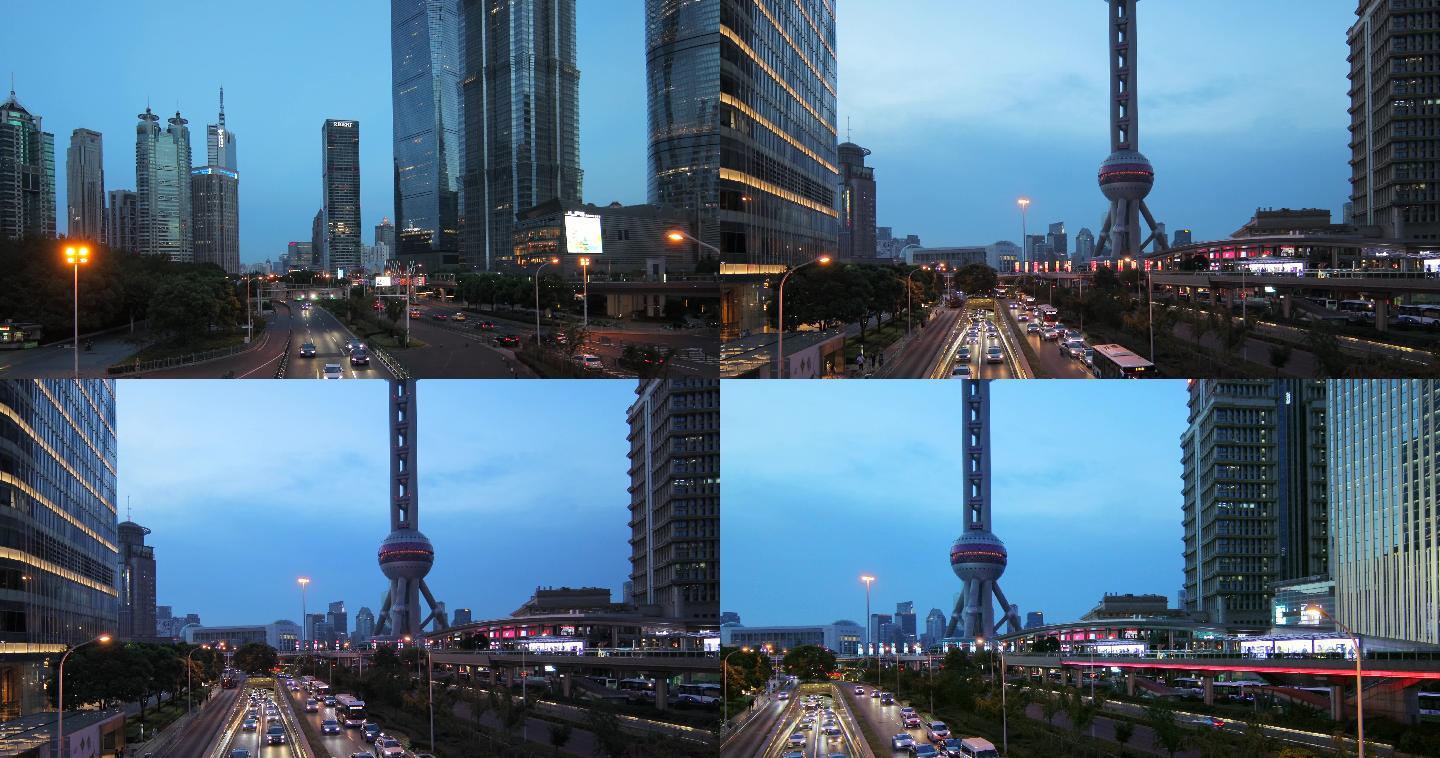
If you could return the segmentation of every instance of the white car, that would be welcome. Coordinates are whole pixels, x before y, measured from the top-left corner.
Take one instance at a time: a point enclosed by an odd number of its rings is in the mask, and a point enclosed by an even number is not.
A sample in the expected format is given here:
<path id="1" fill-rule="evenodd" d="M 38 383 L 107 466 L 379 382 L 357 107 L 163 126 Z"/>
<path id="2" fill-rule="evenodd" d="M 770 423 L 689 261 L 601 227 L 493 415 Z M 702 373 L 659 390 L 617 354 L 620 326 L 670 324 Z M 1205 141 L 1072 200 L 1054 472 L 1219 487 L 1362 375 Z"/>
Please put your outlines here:
<path id="1" fill-rule="evenodd" d="M 388 736 L 383 736 L 375 741 L 376 754 L 382 758 L 404 758 L 405 754 L 405 750 L 398 740 Z"/>
<path id="2" fill-rule="evenodd" d="M 892 750 L 905 750 L 915 746 L 914 738 L 908 733 L 898 733 L 891 737 Z"/>
<path id="3" fill-rule="evenodd" d="M 599 357 L 591 354 L 586 354 L 577 356 L 576 361 L 583 368 L 587 370 L 598 371 L 603 369 L 603 365 Z"/>
<path id="4" fill-rule="evenodd" d="M 323 378 L 327 380 L 337 380 L 343 378 L 343 371 L 341 365 L 337 363 L 328 363 L 324 365 Z"/>
<path id="5" fill-rule="evenodd" d="M 804 747 L 806 743 L 806 737 L 802 732 L 796 731 L 791 734 L 788 739 L 788 744 L 795 747 Z"/>
<path id="6" fill-rule="evenodd" d="M 972 377 L 970 364 L 957 362 L 952 367 L 951 379 L 967 379 Z"/>
<path id="7" fill-rule="evenodd" d="M 987 349 L 985 359 L 986 363 L 1003 363 L 1003 353 L 1000 347 L 997 345 L 992 344 Z"/>
<path id="8" fill-rule="evenodd" d="M 929 723 L 927 729 L 927 736 L 930 741 L 935 742 L 942 741 L 950 736 L 950 732 L 946 724 L 938 721 Z"/>
<path id="9" fill-rule="evenodd" d="M 856 686 L 854 689 L 854 694 L 858 696 L 862 696 L 866 694 L 865 689 L 861 686 Z"/>

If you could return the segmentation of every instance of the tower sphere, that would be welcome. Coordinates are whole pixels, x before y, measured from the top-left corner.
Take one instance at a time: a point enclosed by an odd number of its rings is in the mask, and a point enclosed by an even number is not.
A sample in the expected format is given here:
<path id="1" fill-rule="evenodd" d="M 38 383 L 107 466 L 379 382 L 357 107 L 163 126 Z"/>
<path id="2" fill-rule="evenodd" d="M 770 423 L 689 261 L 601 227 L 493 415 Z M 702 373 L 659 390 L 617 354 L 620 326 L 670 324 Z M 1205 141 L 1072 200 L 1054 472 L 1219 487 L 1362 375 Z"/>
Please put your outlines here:
<path id="1" fill-rule="evenodd" d="M 1008 562 L 1008 554 L 1001 540 L 991 532 L 984 530 L 969 530 L 956 539 L 950 550 L 950 560 L 953 571 L 960 580 L 995 581 L 1002 576 Z"/>
<path id="2" fill-rule="evenodd" d="M 378 551 L 378 560 L 383 573 L 389 579 L 420 579 L 426 576 L 434 563 L 434 549 L 430 541 L 421 533 L 412 529 L 398 529 L 389 534 L 382 542 Z"/>
<path id="3" fill-rule="evenodd" d="M 1114 152 L 1102 162 L 1098 174 L 1099 185 L 1106 198 L 1112 201 L 1125 200 L 1137 201 L 1145 198 L 1151 191 L 1154 181 L 1154 168 L 1144 155 L 1134 150 L 1122 149 Z"/>

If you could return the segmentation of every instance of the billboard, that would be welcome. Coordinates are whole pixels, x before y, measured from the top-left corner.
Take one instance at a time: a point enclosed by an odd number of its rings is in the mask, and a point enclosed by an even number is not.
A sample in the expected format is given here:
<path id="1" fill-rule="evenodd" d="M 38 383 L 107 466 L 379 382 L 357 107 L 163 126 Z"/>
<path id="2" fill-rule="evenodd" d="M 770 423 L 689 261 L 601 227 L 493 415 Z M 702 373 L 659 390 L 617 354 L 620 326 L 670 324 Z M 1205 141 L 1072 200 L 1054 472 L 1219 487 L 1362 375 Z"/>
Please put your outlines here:
<path id="1" fill-rule="evenodd" d="M 379 287 L 388 287 L 392 286 L 392 277 L 388 276 L 382 276 L 376 275 L 374 286 Z"/>
<path id="2" fill-rule="evenodd" d="M 598 255 L 602 253 L 602 229 L 600 216 L 575 211 L 565 213 L 564 226 L 567 253 L 578 255 Z"/>

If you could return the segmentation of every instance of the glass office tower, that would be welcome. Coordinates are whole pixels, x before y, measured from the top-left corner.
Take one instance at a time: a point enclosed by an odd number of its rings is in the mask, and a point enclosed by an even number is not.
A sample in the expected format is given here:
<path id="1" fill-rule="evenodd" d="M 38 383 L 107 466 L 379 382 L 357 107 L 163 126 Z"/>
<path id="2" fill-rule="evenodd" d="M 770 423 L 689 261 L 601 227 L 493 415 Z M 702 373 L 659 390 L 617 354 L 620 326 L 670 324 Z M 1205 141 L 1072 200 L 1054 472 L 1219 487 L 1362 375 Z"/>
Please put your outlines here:
<path id="1" fill-rule="evenodd" d="M 323 201 L 320 223 L 327 272 L 333 275 L 349 277 L 360 267 L 361 251 L 359 138 L 360 126 L 358 120 L 325 120 L 322 128 L 323 158 Z"/>
<path id="2" fill-rule="evenodd" d="M 43 131 L 41 117 L 30 112 L 18 102 L 15 92 L 11 90 L 9 98 L 0 105 L 0 239 L 20 239 L 24 237 L 54 237 L 56 233 L 54 134 Z"/>
<path id="3" fill-rule="evenodd" d="M 0 506 L 0 534 L 5 535 L 0 550 L 0 721 L 50 708 L 43 689 L 49 678 L 51 657 L 104 633 L 115 633 L 118 616 L 118 533 L 116 509 L 117 457 L 114 383 L 107 380 L 0 380 Z"/>
<path id="4" fill-rule="evenodd" d="M 694 209 L 706 242 L 719 248 L 724 261 L 753 264 L 796 264 L 838 251 L 838 229 L 837 69 L 834 4 L 826 0 L 779 2 L 772 0 L 647 0 L 647 74 L 650 145 L 650 203 Z"/>
<path id="5" fill-rule="evenodd" d="M 1339 380 L 1331 382 L 1328 404 L 1331 544 L 1331 573 L 1335 581 L 1335 616 L 1357 634 L 1440 645 L 1440 540 L 1435 511 L 1440 490 L 1440 382 L 1421 380 Z"/>
<path id="6" fill-rule="evenodd" d="M 490 269 L 513 256 L 516 214 L 552 200 L 580 202 L 583 176 L 579 158 L 579 73 L 576 56 L 576 0 L 463 0 L 465 72 L 463 87 L 465 148 L 463 258 L 469 263 Z"/>
<path id="7" fill-rule="evenodd" d="M 460 0 L 392 0 L 392 91 L 396 228 L 399 232 L 399 250 L 392 246 L 391 256 L 404 261 L 414 260 L 432 265 L 454 263 L 459 246 L 460 179 L 463 162 L 460 86 L 462 68 Z"/>
<path id="8" fill-rule="evenodd" d="M 191 167 L 191 150 L 188 123 L 177 111 L 164 130 L 159 127 L 160 118 L 148 108 L 138 116 L 136 151 L 137 241 L 138 251 L 147 254 L 164 255 L 177 262 L 191 262 L 193 258 Z"/>

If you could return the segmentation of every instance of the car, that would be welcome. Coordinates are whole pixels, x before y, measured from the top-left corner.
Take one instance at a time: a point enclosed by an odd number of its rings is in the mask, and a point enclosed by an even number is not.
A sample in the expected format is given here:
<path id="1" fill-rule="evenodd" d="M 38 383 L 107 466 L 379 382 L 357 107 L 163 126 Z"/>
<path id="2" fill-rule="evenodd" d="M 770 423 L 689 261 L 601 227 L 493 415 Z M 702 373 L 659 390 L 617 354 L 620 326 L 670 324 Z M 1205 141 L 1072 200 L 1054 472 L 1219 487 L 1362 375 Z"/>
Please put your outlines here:
<path id="1" fill-rule="evenodd" d="M 455 312 L 450 318 L 451 321 L 456 322 L 464 322 L 468 320 L 468 317 L 464 313 L 460 312 Z"/>
<path id="2" fill-rule="evenodd" d="M 1059 338 L 1060 332 L 1053 328 L 1046 328 L 1041 333 L 1041 338 L 1046 341 L 1055 340 Z"/>
<path id="3" fill-rule="evenodd" d="M 299 353 L 301 357 L 315 357 L 317 354 L 317 347 L 312 343 L 306 342 L 301 345 Z"/>
<path id="4" fill-rule="evenodd" d="M 405 752 L 404 748 L 395 738 L 383 735 L 375 741 L 375 755 L 381 758 L 404 758 Z"/>
<path id="5" fill-rule="evenodd" d="M 266 744 L 284 744 L 287 740 L 286 732 L 284 726 L 280 724 L 273 724 L 267 729 L 266 736 Z"/>
<path id="6" fill-rule="evenodd" d="M 325 696 L 323 701 L 326 706 L 332 707 L 336 705 L 336 697 L 329 695 Z"/>
<path id="7" fill-rule="evenodd" d="M 342 349 L 347 355 L 357 349 L 363 349 L 364 345 L 360 340 L 352 339 L 345 342 Z"/>
<path id="8" fill-rule="evenodd" d="M 377 311 L 381 311 L 383 308 L 381 301 L 377 299 L 372 304 L 372 310 Z"/>
<path id="9" fill-rule="evenodd" d="M 813 717 L 808 717 L 801 719 L 797 726 L 797 730 L 809 730 L 813 728 L 814 724 Z"/>
<path id="10" fill-rule="evenodd" d="M 968 758 L 999 758 L 999 754 L 993 743 L 985 739 L 977 737 L 969 737 L 959 740 L 959 755 Z"/>
<path id="11" fill-rule="evenodd" d="M 361 348 L 351 353 L 350 360 L 352 366 L 369 366 L 370 359 L 367 349 Z"/>
<path id="12" fill-rule="evenodd" d="M 1063 330 L 1063 341 L 1083 341 L 1083 336 L 1079 330 L 1067 328 Z"/>
<path id="13" fill-rule="evenodd" d="M 366 722 L 361 727 L 362 732 L 361 735 L 365 742 L 373 743 L 381 734 L 381 730 L 377 724 Z"/>
<path id="14" fill-rule="evenodd" d="M 841 732 L 839 725 L 832 721 L 828 721 L 823 726 L 821 731 L 828 736 L 839 736 Z"/>
<path id="15" fill-rule="evenodd" d="M 790 693 L 787 691 L 782 691 L 777 694 L 777 700 L 788 700 L 790 697 Z"/>
<path id="16" fill-rule="evenodd" d="M 520 337 L 513 335 L 504 335 L 498 336 L 494 339 L 495 344 L 502 347 L 514 348 L 519 346 L 521 342 Z"/>
<path id="17" fill-rule="evenodd" d="M 318 712 L 318 702 L 312 698 L 306 700 L 304 707 L 305 712 L 310 713 Z"/>
<path id="18" fill-rule="evenodd" d="M 414 318 L 418 318 L 422 316 L 422 312 L 420 308 L 411 307 L 408 312 L 409 317 Z"/>
<path id="19" fill-rule="evenodd" d="M 894 703 L 894 695 L 889 692 L 883 692 L 880 697 L 882 705 L 890 705 Z"/>
<path id="20" fill-rule="evenodd" d="M 956 360 L 963 362 L 970 362 L 972 357 L 970 349 L 968 345 L 963 345 L 957 350 Z"/>
<path id="21" fill-rule="evenodd" d="M 940 742 L 950 737 L 950 732 L 946 724 L 942 722 L 937 721 L 927 724 L 927 738 L 933 742 Z"/>
<path id="22" fill-rule="evenodd" d="M 1036 334 L 1041 332 L 1042 328 L 1040 324 L 1036 322 L 1031 322 L 1027 324 L 1026 330 L 1027 334 Z"/>
<path id="23" fill-rule="evenodd" d="M 803 752 L 793 751 L 788 751 L 782 754 L 781 758 L 805 758 L 805 754 Z"/>
<path id="24" fill-rule="evenodd" d="M 1071 358 L 1083 358 L 1086 354 L 1087 347 L 1083 341 L 1079 340 L 1072 340 L 1063 344 L 1063 353 L 1067 355 Z"/>
<path id="25" fill-rule="evenodd" d="M 930 744 L 922 743 L 914 744 L 909 748 L 909 755 L 913 758 L 939 758 L 941 754 L 936 747 Z"/>
<path id="26" fill-rule="evenodd" d="M 1016 316 L 1016 320 L 1023 323 L 1030 321 L 1030 315 L 1023 313 L 1021 313 Z"/>
<path id="27" fill-rule="evenodd" d="M 891 737 L 892 750 L 903 750 L 914 746 L 915 742 L 913 738 L 910 734 L 902 732 Z"/>
<path id="28" fill-rule="evenodd" d="M 855 686 L 854 689 L 854 694 L 858 696 L 865 696 L 866 692 L 863 686 Z"/>
<path id="29" fill-rule="evenodd" d="M 908 714 L 901 717 L 901 726 L 904 728 L 919 728 L 921 725 L 921 720 L 918 714 Z"/>
<path id="30" fill-rule="evenodd" d="M 328 363 L 324 365 L 323 378 L 329 380 L 337 380 L 343 378 L 343 371 L 341 365 L 337 363 Z M 326 705 L 334 705 L 333 698 L 327 698 Z"/>
<path id="31" fill-rule="evenodd" d="M 869 694 L 871 698 L 877 698 L 881 697 L 881 692 L 877 689 L 872 689 Z"/>
<path id="32" fill-rule="evenodd" d="M 251 753 L 248 749 L 242 748 L 237 748 L 232 750 L 229 754 L 230 758 L 251 758 Z"/>
<path id="33" fill-rule="evenodd" d="M 900 709 L 901 716 L 906 716 L 918 713 L 913 706 L 905 706 Z"/>
<path id="34" fill-rule="evenodd" d="M 258 728 L 258 720 L 252 717 L 248 717 L 242 721 L 242 731 L 256 731 Z"/>
<path id="35" fill-rule="evenodd" d="M 356 751 L 349 754 L 349 758 L 374 758 L 372 753 L 360 751 Z"/>
<path id="36" fill-rule="evenodd" d="M 325 735 L 338 734 L 342 731 L 338 720 L 334 719 L 324 719 L 321 724 L 321 733 Z"/>
<path id="37" fill-rule="evenodd" d="M 952 737 L 944 740 L 938 746 L 943 755 L 951 757 L 961 756 L 961 740 Z"/>
<path id="38" fill-rule="evenodd" d="M 594 371 L 603 370 L 603 364 L 598 356 L 590 354 L 585 354 L 576 356 L 575 361 L 583 368 L 587 370 Z"/>
<path id="39" fill-rule="evenodd" d="M 963 363 L 957 362 L 952 366 L 951 379 L 967 379 L 972 377 L 971 367 L 969 363 Z"/>
<path id="40" fill-rule="evenodd" d="M 999 345 L 992 344 L 986 349 L 985 360 L 986 363 L 1003 363 L 1004 358 L 1003 353 Z"/>
<path id="41" fill-rule="evenodd" d="M 806 743 L 806 737 L 801 731 L 795 731 L 788 737 L 788 744 L 795 747 L 804 747 Z"/>
<path id="42" fill-rule="evenodd" d="M 450 319 L 446 314 L 441 312 L 437 312 L 432 314 L 432 319 L 438 321 L 446 321 Z"/>
<path id="43" fill-rule="evenodd" d="M 1225 721 L 1217 717 L 1207 716 L 1202 716 L 1193 719 L 1191 723 L 1195 725 L 1216 729 L 1222 729 L 1225 725 Z"/>
<path id="44" fill-rule="evenodd" d="M 482 331 L 491 331 L 495 329 L 495 323 L 488 321 L 481 321 L 476 323 L 475 328 Z"/>

